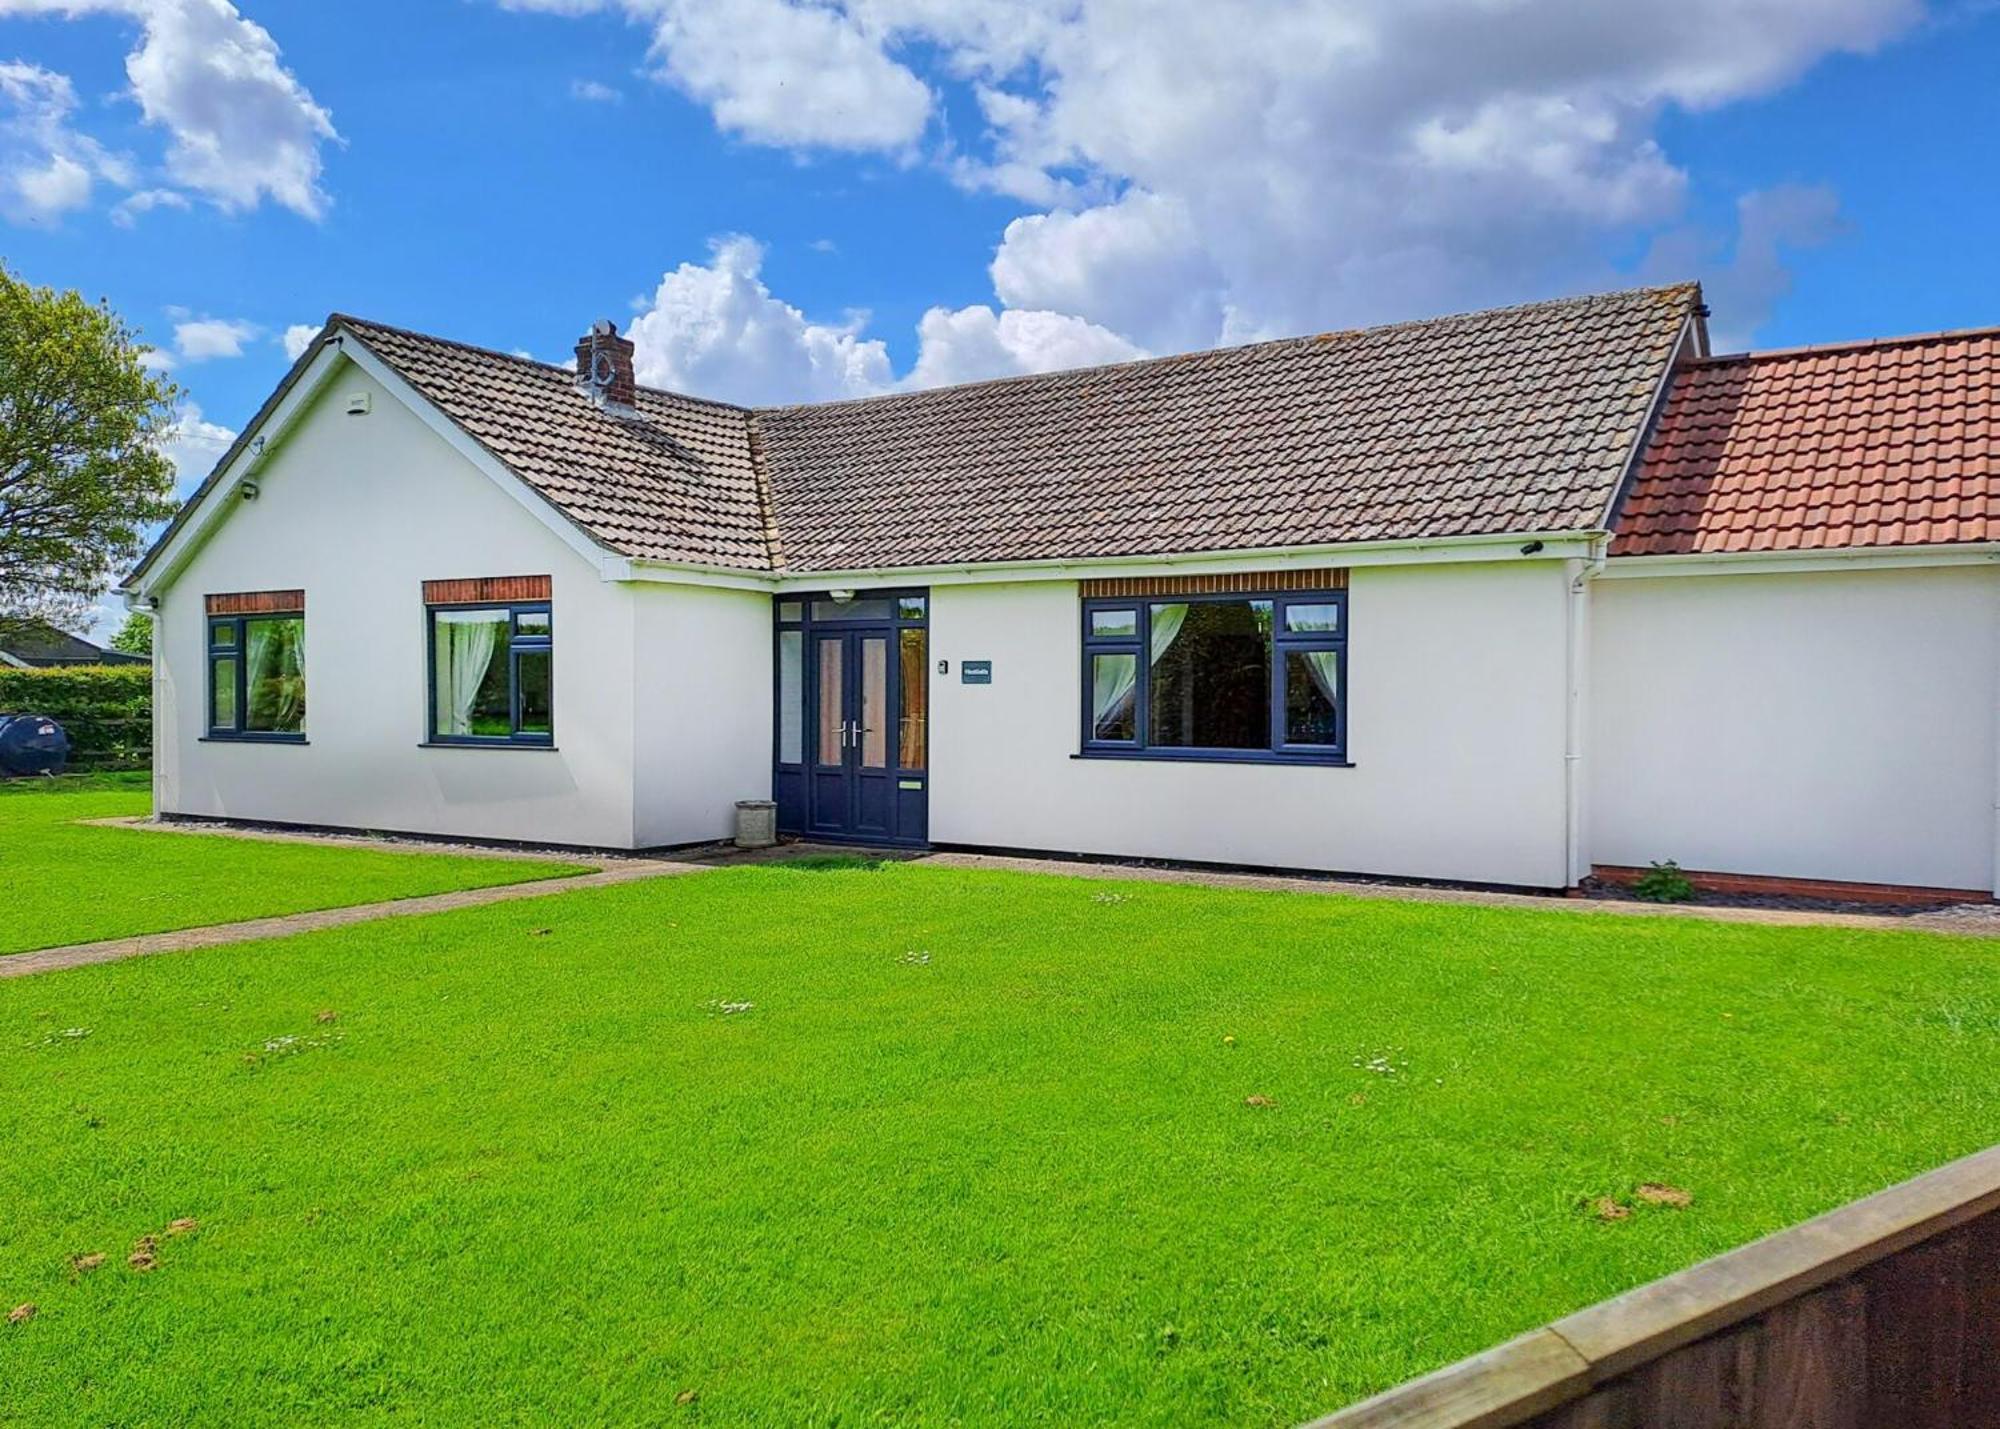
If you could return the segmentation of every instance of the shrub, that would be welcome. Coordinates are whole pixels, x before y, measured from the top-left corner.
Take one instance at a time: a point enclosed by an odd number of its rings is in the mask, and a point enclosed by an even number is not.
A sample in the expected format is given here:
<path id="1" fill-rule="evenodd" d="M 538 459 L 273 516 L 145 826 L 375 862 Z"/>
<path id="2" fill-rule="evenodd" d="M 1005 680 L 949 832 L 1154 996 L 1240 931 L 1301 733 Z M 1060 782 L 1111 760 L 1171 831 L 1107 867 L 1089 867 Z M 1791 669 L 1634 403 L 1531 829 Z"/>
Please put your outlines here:
<path id="1" fill-rule="evenodd" d="M 1695 888 L 1674 860 L 1670 860 L 1655 863 L 1633 883 L 1632 892 L 1640 899 L 1664 903 L 1687 901 L 1694 896 Z"/>
<path id="2" fill-rule="evenodd" d="M 74 768 L 96 770 L 146 768 L 151 764 L 152 672 L 149 666 L 125 665 L 14 669 L 0 669 L 0 712 L 41 714 L 63 724 L 72 743 L 71 763 Z"/>

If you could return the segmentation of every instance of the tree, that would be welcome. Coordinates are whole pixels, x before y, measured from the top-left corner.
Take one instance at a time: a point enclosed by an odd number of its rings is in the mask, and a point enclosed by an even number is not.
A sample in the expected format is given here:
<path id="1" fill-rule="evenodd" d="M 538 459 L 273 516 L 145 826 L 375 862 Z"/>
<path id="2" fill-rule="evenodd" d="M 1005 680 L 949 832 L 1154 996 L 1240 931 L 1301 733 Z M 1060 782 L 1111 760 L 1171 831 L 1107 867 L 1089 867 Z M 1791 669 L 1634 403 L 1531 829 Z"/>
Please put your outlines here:
<path id="1" fill-rule="evenodd" d="M 141 360 L 147 349 L 106 305 L 88 303 L 80 294 L 27 285 L 0 263 L 0 633 L 35 621 L 75 629 L 85 620 L 89 606 L 138 553 L 145 527 L 172 514 L 173 467 L 160 448 L 174 415 L 175 389 L 149 372 Z"/>
<path id="2" fill-rule="evenodd" d="M 131 611 L 110 641 L 111 648 L 121 652 L 138 655 L 151 655 L 153 646 L 153 621 L 151 617 L 138 611 Z"/>

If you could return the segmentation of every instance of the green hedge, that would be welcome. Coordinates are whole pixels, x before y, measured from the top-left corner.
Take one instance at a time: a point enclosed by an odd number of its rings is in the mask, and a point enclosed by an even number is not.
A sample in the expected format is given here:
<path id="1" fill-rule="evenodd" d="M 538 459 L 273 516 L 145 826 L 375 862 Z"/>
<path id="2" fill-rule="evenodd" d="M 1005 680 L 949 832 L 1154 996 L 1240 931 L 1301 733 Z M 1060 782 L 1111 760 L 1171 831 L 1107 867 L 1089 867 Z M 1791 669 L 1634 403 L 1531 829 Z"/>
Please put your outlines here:
<path id="1" fill-rule="evenodd" d="M 94 770 L 147 768 L 151 763 L 152 671 L 148 665 L 126 665 L 26 669 L 0 668 L 0 713 L 28 713 L 53 717 L 65 727 L 72 743 L 71 768 Z"/>

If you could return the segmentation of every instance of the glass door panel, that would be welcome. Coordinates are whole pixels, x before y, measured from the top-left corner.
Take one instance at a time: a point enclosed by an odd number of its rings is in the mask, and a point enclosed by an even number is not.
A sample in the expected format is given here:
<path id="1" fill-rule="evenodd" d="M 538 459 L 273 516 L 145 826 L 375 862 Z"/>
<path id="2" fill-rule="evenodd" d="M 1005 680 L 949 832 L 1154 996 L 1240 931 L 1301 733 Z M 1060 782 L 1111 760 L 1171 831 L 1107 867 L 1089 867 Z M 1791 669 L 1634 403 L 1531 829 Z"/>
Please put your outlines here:
<path id="1" fill-rule="evenodd" d="M 861 691 L 858 742 L 861 768 L 878 769 L 887 767 L 888 732 L 887 661 L 888 642 L 884 637 L 869 636 L 860 638 Z"/>
<path id="2" fill-rule="evenodd" d="M 819 638 L 817 646 L 818 686 L 817 715 L 817 762 L 823 766 L 839 766 L 844 763 L 847 727 L 844 694 L 844 641 L 841 636 Z"/>
<path id="3" fill-rule="evenodd" d="M 928 671 L 926 630 L 922 628 L 905 628 L 899 631 L 900 651 L 899 679 L 900 711 L 898 723 L 899 768 L 911 771 L 922 771 L 926 768 Z"/>

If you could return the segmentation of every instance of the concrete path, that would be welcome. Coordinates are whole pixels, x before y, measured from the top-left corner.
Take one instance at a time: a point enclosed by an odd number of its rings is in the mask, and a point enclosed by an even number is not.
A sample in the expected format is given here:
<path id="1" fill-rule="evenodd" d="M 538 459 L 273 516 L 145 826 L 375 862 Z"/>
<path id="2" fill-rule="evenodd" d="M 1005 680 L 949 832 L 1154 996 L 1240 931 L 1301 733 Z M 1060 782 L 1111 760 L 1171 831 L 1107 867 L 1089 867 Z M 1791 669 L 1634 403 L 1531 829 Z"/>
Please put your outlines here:
<path id="1" fill-rule="evenodd" d="M 0 956 L 0 979 L 154 954 L 273 938 L 395 917 L 417 916 L 722 868 L 824 854 L 871 855 L 870 849 L 803 842 L 743 853 L 722 844 L 700 846 L 660 858 L 632 857 L 337 834 L 118 818 L 82 821 L 155 832 L 375 848 L 402 853 L 446 853 L 503 859 L 569 859 L 597 867 L 595 872 L 79 944 Z M 879 856 L 931 867 L 1044 874 L 1115 881 L 1143 881 L 1251 891 L 1276 891 L 1616 916 L 1673 917 L 1757 925 L 1842 927 L 1879 931 L 1925 931 L 2000 938 L 2000 910 L 1988 905 L 1909 915 L 1895 915 L 1684 904 L 1664 905 L 1431 886 L 1002 855 L 884 851 Z"/>
<path id="2" fill-rule="evenodd" d="M 134 957 L 284 936 L 391 918 L 423 915 L 704 871 L 709 866 L 684 862 L 626 860 L 592 873 L 400 899 L 94 942 L 0 956 L 0 978 L 17 977 Z"/>

